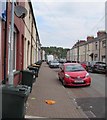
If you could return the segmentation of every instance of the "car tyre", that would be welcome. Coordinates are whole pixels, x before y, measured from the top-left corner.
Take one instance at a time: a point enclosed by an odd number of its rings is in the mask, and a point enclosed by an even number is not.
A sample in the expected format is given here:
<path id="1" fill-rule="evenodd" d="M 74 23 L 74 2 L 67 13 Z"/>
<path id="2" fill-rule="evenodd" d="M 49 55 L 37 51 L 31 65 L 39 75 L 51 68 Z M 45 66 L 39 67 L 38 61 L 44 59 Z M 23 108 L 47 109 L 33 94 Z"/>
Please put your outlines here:
<path id="1" fill-rule="evenodd" d="M 61 81 L 60 77 L 58 76 L 59 81 Z"/>
<path id="2" fill-rule="evenodd" d="M 86 86 L 89 87 L 90 87 L 91 84 L 90 84 L 88 85 Z"/>
<path id="3" fill-rule="evenodd" d="M 66 85 L 64 79 L 62 81 L 63 86 L 66 87 Z"/>

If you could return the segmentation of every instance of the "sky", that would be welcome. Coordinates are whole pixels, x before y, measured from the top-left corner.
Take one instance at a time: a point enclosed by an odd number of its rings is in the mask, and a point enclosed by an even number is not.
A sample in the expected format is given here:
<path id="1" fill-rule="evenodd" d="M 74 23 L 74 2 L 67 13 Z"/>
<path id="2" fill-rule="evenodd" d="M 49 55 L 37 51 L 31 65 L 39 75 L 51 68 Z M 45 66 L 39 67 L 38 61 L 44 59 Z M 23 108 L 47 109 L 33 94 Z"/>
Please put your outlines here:
<path id="1" fill-rule="evenodd" d="M 84 0 L 43 0 L 31 0 L 32 2 L 33 9 L 37 26 L 38 31 L 40 39 L 40 41 L 43 47 L 47 47 L 52 46 L 67 48 L 72 48 L 75 43 L 79 40 L 86 40 L 87 38 L 87 36 L 92 36 L 96 37 L 97 36 L 97 32 L 101 30 L 105 30 L 105 1 L 107 0 L 94 0 L 92 1 Z"/>

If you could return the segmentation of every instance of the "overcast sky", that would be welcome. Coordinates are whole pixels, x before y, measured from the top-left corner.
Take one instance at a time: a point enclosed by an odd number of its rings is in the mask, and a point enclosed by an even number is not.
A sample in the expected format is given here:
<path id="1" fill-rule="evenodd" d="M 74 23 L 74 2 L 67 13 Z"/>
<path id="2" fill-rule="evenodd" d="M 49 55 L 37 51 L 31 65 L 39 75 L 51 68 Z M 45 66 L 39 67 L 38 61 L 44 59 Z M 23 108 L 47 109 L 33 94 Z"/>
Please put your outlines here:
<path id="1" fill-rule="evenodd" d="M 91 2 L 87 0 L 74 0 L 76 1 L 70 0 L 32 0 L 33 10 L 34 12 L 37 25 L 37 28 L 39 33 L 40 39 L 42 46 L 52 46 L 68 48 L 72 48 L 73 45 L 79 40 L 86 40 L 87 36 L 91 36 L 89 35 L 96 37 L 98 31 L 101 30 L 105 30 L 105 1 L 107 0 L 94 0 Z"/>

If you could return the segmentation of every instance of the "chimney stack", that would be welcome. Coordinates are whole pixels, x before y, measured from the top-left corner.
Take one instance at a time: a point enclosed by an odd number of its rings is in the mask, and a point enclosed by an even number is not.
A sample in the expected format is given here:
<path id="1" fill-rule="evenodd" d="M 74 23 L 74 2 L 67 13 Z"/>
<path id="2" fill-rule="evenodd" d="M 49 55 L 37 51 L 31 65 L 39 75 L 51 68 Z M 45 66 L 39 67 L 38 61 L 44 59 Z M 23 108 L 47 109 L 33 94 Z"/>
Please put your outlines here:
<path id="1" fill-rule="evenodd" d="M 87 41 L 93 40 L 94 38 L 94 36 L 87 36 Z"/>
<path id="2" fill-rule="evenodd" d="M 97 37 L 105 36 L 106 35 L 106 31 L 105 31 L 101 30 L 103 31 L 98 31 L 97 33 Z"/>

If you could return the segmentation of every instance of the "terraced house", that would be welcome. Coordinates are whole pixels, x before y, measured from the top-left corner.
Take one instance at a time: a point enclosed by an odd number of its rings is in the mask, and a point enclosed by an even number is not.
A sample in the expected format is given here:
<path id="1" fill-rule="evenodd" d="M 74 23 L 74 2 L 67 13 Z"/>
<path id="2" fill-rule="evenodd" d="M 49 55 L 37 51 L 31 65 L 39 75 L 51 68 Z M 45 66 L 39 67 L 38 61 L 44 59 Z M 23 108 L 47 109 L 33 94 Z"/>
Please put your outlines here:
<path id="1" fill-rule="evenodd" d="M 32 3 L 28 0 L 21 2 L 23 1 L 16 0 L 14 3 L 14 8 L 17 6 L 21 6 L 25 8 L 27 10 L 27 14 L 26 17 L 22 18 L 17 17 L 15 13 L 14 14 L 14 27 L 13 44 L 13 66 L 14 80 L 14 84 L 16 85 L 20 83 L 20 71 L 23 70 L 27 69 L 27 67 L 33 63 L 34 63 L 40 59 L 42 58 L 38 55 L 41 55 L 38 51 L 40 52 L 41 48 L 41 45 L 37 28 L 32 6 Z M 8 82 L 9 66 L 9 48 L 11 43 L 10 42 L 10 37 L 11 27 L 10 29 L 11 23 L 12 5 L 12 4 L 11 0 L 8 0 L 8 2 L 6 2 L 6 18 L 5 22 L 1 16 L 0 19 L 0 56 L 0 82 L 3 82 L 4 80 L 7 82 Z"/>
<path id="2" fill-rule="evenodd" d="M 98 31 L 97 33 L 97 37 L 92 36 L 88 36 L 87 39 L 88 40 L 79 40 L 70 50 L 69 52 L 68 50 L 67 58 L 71 58 L 68 60 L 74 61 L 78 61 L 82 62 L 87 61 L 101 61 L 105 62 L 106 60 L 106 51 L 105 53 L 106 49 L 105 51 L 106 45 L 106 39 L 107 33 L 104 31 Z"/>

